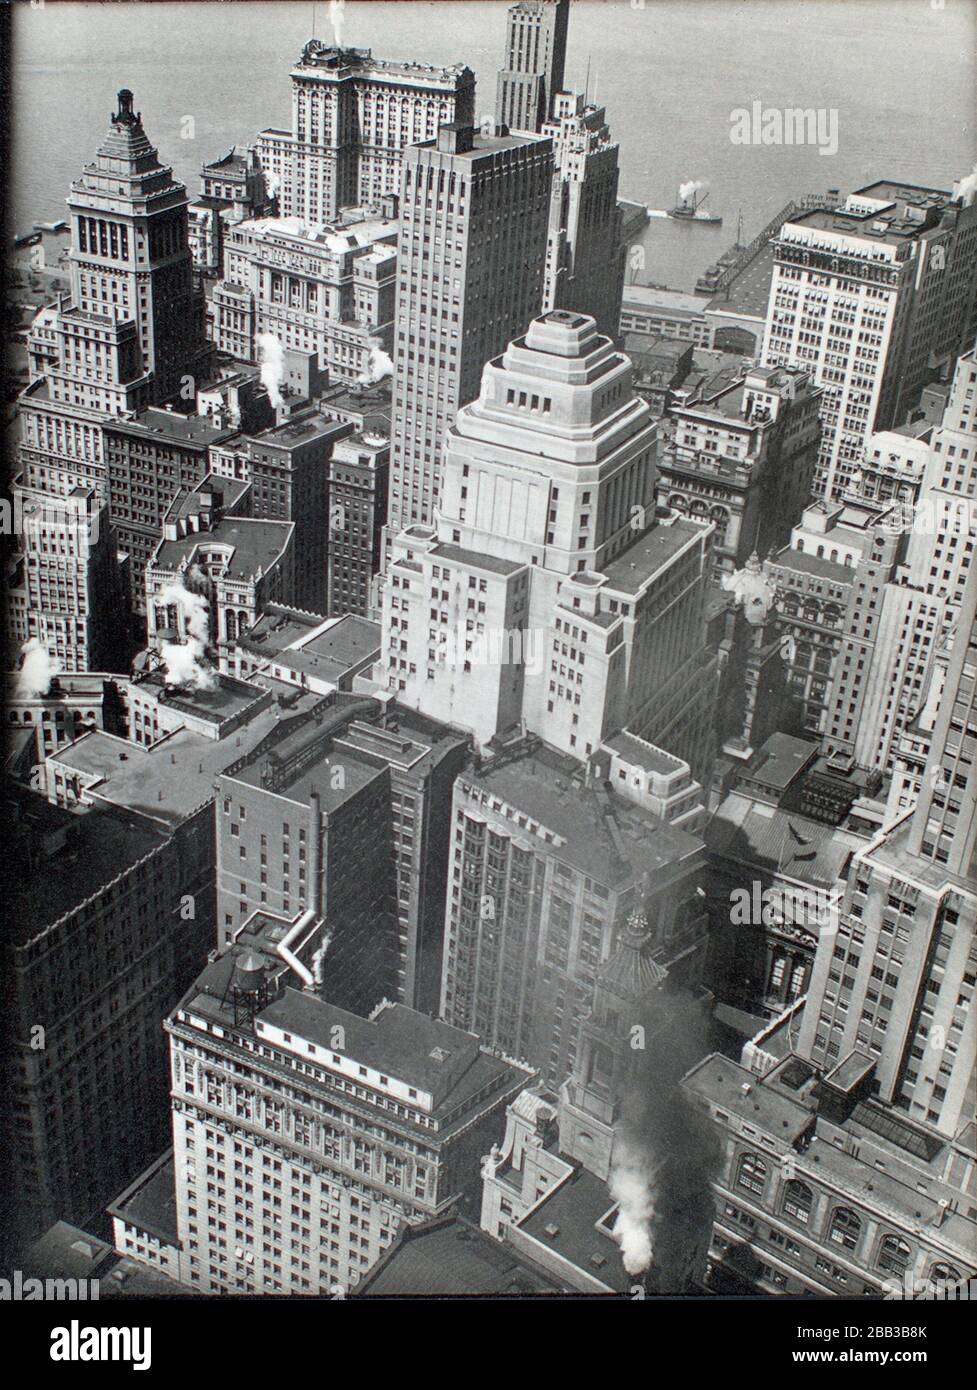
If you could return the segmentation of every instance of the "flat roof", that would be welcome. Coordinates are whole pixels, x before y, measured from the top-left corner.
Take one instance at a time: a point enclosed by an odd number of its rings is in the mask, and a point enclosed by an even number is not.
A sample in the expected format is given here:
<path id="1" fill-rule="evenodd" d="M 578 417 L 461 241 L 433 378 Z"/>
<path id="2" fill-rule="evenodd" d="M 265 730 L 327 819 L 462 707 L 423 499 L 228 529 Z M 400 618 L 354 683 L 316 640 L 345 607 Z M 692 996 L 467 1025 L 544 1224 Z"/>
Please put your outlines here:
<path id="1" fill-rule="evenodd" d="M 312 792 L 318 794 L 321 812 L 330 814 L 383 774 L 382 770 L 346 754 L 340 755 L 325 753 L 310 765 L 302 766 L 286 779 L 274 784 L 275 794 L 303 806 L 308 806 Z M 337 709 L 331 725 L 308 722 L 235 774 L 235 781 L 258 789 L 271 785 L 267 779 L 270 771 L 273 775 L 278 768 L 330 731 L 337 732 L 342 726 L 342 717 Z M 333 777 L 334 768 L 341 770 L 341 777 Z"/>
<path id="2" fill-rule="evenodd" d="M 158 435 L 176 442 L 197 444 L 203 448 L 230 439 L 241 432 L 235 428 L 215 428 L 208 416 L 186 415 L 156 407 L 149 407 L 131 419 L 114 416 L 106 419 L 105 428 L 113 431 L 141 436 Z"/>
<path id="3" fill-rule="evenodd" d="M 226 516 L 209 529 L 195 532 L 177 540 L 162 540 L 153 555 L 151 566 L 177 570 L 183 560 L 191 561 L 198 551 L 224 546 L 233 548 L 223 575 L 231 579 L 251 579 L 260 570 L 266 574 L 284 552 L 294 529 L 294 523 L 283 521 L 232 517 Z"/>
<path id="4" fill-rule="evenodd" d="M 214 781 L 233 762 L 244 756 L 279 725 L 287 726 L 295 716 L 313 708 L 323 698 L 297 690 L 297 698 L 286 715 L 275 700 L 244 725 L 220 740 L 182 728 L 150 748 L 102 731 L 91 732 L 51 757 L 53 762 L 98 780 L 86 794 L 108 804 L 125 807 L 164 824 L 178 823 L 214 797 Z"/>
<path id="5" fill-rule="evenodd" d="M 259 1011 L 258 1020 L 311 1041 L 331 1053 L 337 1024 L 345 1030 L 344 1056 L 382 1074 L 387 1074 L 433 1096 L 436 1105 L 446 1103 L 459 1088 L 465 1089 L 465 1076 L 482 1055 L 478 1037 L 398 1003 L 383 1007 L 372 1019 L 363 1017 L 300 990 L 287 987 L 282 996 Z M 496 1072 L 504 1071 L 509 1065 L 491 1057 Z"/>
<path id="6" fill-rule="evenodd" d="M 276 604 L 268 604 L 253 626 L 237 638 L 238 644 L 270 658 L 291 647 L 293 643 L 306 636 L 327 621 L 325 615 L 318 615 Z"/>
<path id="7" fill-rule="evenodd" d="M 63 818 L 61 828 L 67 833 L 64 842 L 37 862 L 26 862 L 16 853 L 16 842 L 11 836 L 5 851 L 3 879 L 6 904 L 4 934 L 7 940 L 19 946 L 34 938 L 120 877 L 138 862 L 166 843 L 167 833 L 145 821 L 132 821 L 107 808 L 96 808 L 74 814 L 53 806 L 48 808 Z"/>
<path id="8" fill-rule="evenodd" d="M 81 1279 L 98 1278 L 105 1266 L 116 1257 L 111 1244 L 63 1220 L 58 1220 L 30 1248 L 24 1256 L 25 1272 L 32 1277 L 47 1278 L 72 1278 Z"/>
<path id="9" fill-rule="evenodd" d="M 837 882 L 853 852 L 865 845 L 865 839 L 801 815 L 757 802 L 747 794 L 735 791 L 728 794 L 704 829 L 704 837 L 711 855 L 721 855 L 733 861 L 763 869 L 772 876 L 779 875 L 826 888 Z"/>
<path id="10" fill-rule="evenodd" d="M 553 1293 L 564 1287 L 505 1243 L 455 1213 L 427 1222 L 402 1227 L 393 1245 L 385 1252 L 353 1292 L 355 1297 L 399 1297 Z"/>
<path id="11" fill-rule="evenodd" d="M 604 741 L 604 746 L 610 748 L 626 760 L 648 771 L 666 776 L 673 775 L 686 766 L 680 759 L 665 751 L 626 731 L 623 731 Z"/>
<path id="12" fill-rule="evenodd" d="M 577 1168 L 518 1223 L 518 1227 L 542 1246 L 615 1291 L 629 1290 L 636 1279 L 624 1267 L 620 1246 L 607 1229 L 598 1224 L 606 1217 L 606 1225 L 613 1226 L 613 1220 L 608 1214 L 618 1206 L 606 1184 L 585 1168 Z"/>
<path id="13" fill-rule="evenodd" d="M 631 284 L 625 286 L 623 291 L 622 312 L 627 312 L 630 307 L 647 310 L 654 309 L 681 314 L 687 314 L 697 318 L 703 317 L 706 303 L 703 297 L 688 292 L 660 287 Z"/>
<path id="14" fill-rule="evenodd" d="M 611 886 L 641 873 L 659 871 L 701 852 L 702 840 L 679 828 L 667 825 L 640 807 L 610 791 L 605 800 L 573 779 L 580 765 L 552 749 L 542 748 L 494 768 L 490 762 L 480 770 L 462 773 L 462 779 L 508 804 L 512 809 L 561 837 L 565 842 L 552 852 L 592 877 Z M 530 841 L 534 832 L 512 820 L 514 832 Z M 611 830 L 607 815 L 611 815 L 617 836 Z"/>
<path id="15" fill-rule="evenodd" d="M 660 570 L 686 546 L 704 534 L 705 528 L 684 520 L 676 520 L 669 524 L 660 521 L 604 567 L 603 572 L 609 588 L 631 594 L 639 592 L 643 585 Z"/>
<path id="16" fill-rule="evenodd" d="M 157 1158 L 108 1208 L 109 1214 L 150 1233 L 166 1243 L 176 1247 L 180 1246 L 177 1219 L 175 1171 L 173 1151 L 171 1147 Z"/>

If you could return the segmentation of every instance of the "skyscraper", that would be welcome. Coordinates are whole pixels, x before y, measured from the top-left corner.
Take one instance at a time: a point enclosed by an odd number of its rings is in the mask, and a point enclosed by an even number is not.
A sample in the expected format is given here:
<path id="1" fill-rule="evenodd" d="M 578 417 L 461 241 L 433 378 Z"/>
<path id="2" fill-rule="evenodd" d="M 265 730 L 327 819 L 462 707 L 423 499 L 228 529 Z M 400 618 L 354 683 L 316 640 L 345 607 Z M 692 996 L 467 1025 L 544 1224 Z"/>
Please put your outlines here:
<path id="1" fill-rule="evenodd" d="M 173 1159 L 159 1177 L 169 1205 L 175 1188 L 176 1228 L 161 1249 L 158 1232 L 139 1226 L 153 1204 L 137 1200 L 138 1183 L 113 1208 L 118 1248 L 147 1262 L 147 1243 L 180 1281 L 200 1291 L 304 1294 L 342 1292 L 352 1287 L 390 1244 L 401 1224 L 424 1221 L 458 1201 L 475 1214 L 479 1191 L 478 1155 L 502 1133 L 505 1108 L 531 1079 L 532 1072 L 488 1053 L 475 1037 L 398 1004 L 385 1003 L 366 1018 L 325 1001 L 314 984 L 314 953 L 322 944 L 321 924 L 311 912 L 293 920 L 256 912 L 236 935 L 234 944 L 207 967 L 168 1021 L 173 1082 Z"/>
<path id="2" fill-rule="evenodd" d="M 20 461 L 27 486 L 63 496 L 76 487 L 96 490 L 101 501 L 110 500 L 100 423 L 105 416 L 127 416 L 175 397 L 190 377 L 196 385 L 210 372 L 211 349 L 205 337 L 203 292 L 194 282 L 187 227 L 187 195 L 147 138 L 129 90 L 121 90 L 108 132 L 94 159 L 71 185 L 68 202 L 71 213 L 70 296 L 41 310 L 28 333 L 28 354 L 33 381 L 20 398 L 21 434 Z"/>
<path id="3" fill-rule="evenodd" d="M 127 601 L 125 560 L 120 557 L 108 521 L 108 508 L 90 491 L 77 487 L 64 498 L 23 493 L 23 585 L 8 613 L 8 631 L 14 636 L 13 626 L 22 627 L 21 639 L 36 638 L 64 672 L 123 670 L 129 655 L 124 631 L 118 621 Z"/>
<path id="4" fill-rule="evenodd" d="M 972 1118 L 975 1042 L 974 990 L 977 983 L 977 904 L 973 884 L 977 812 L 977 570 L 971 568 L 917 805 L 854 857 L 836 934 L 822 933 L 799 1038 L 799 1053 L 824 1069 L 854 1053 L 874 1064 L 878 1096 L 950 1138 Z"/>
<path id="5" fill-rule="evenodd" d="M 292 132 L 267 131 L 258 136 L 256 150 L 279 201 L 280 214 L 318 224 L 332 221 L 343 207 L 378 204 L 384 195 L 398 192 L 403 152 L 412 143 L 433 139 L 441 125 L 457 121 L 468 124 L 474 119 L 474 74 L 464 64 L 441 68 L 411 61 L 397 62 L 374 59 L 370 50 L 333 47 L 314 39 L 306 44 L 292 72 Z"/>
<path id="6" fill-rule="evenodd" d="M 962 596 L 977 545 L 977 435 L 974 401 L 977 363 L 973 349 L 958 361 L 942 425 L 932 433 L 916 501 L 890 508 L 869 551 L 858 563 L 842 630 L 840 650 L 827 703 L 824 728 L 826 749 L 853 755 L 859 766 L 892 773 L 902 735 L 923 707 L 934 678 L 934 665 L 944 638 L 963 609 Z"/>
<path id="7" fill-rule="evenodd" d="M 655 421 L 633 390 L 631 364 L 587 317 L 558 309 L 535 319 L 483 372 L 481 396 L 460 410 L 447 436 L 444 489 L 434 526 L 411 525 L 392 539 L 383 603 L 384 677 L 400 702 L 471 732 L 481 746 L 521 724 L 573 758 L 589 758 L 604 738 L 624 727 L 687 760 L 700 777 L 708 760 L 715 693 L 714 658 L 705 650 L 704 605 L 709 570 L 711 526 L 672 515 L 655 520 Z"/>
<path id="8" fill-rule="evenodd" d="M 459 408 L 477 395 L 483 366 L 539 312 L 542 304 L 548 216 L 553 172 L 552 144 L 549 139 L 477 134 L 469 125 L 442 125 L 435 140 L 411 146 L 404 154 L 401 193 L 401 233 L 398 268 L 389 528 L 393 532 L 414 522 L 429 523 L 439 504 L 444 433 Z"/>
<path id="9" fill-rule="evenodd" d="M 496 121 L 515 131 L 538 133 L 551 112 L 554 95 L 563 88 L 570 0 L 522 0 L 508 10 L 504 65 L 498 75 L 496 110 Z"/>
<path id="10" fill-rule="evenodd" d="M 122 90 L 107 134 L 94 159 L 71 185 L 68 201 L 72 219 L 71 290 L 75 311 L 122 324 L 134 322 L 138 332 L 144 372 L 152 375 L 151 400 L 162 403 L 179 392 L 183 375 L 203 376 L 209 365 L 210 350 L 205 338 L 203 291 L 194 284 L 187 218 L 188 197 L 185 187 L 173 179 L 171 168 L 162 165 L 143 128 L 140 114 L 133 110 L 133 93 Z"/>
<path id="11" fill-rule="evenodd" d="M 944 191 L 903 185 L 883 179 L 851 194 L 838 210 L 812 210 L 783 224 L 777 240 L 762 354 L 763 364 L 809 366 L 824 389 L 821 411 L 823 429 L 815 492 L 831 500 L 842 495 L 861 460 L 869 434 L 901 424 L 939 363 L 949 367 L 971 344 L 977 273 L 977 203 Z"/>
<path id="12" fill-rule="evenodd" d="M 625 246 L 618 197 L 618 146 L 610 137 L 603 108 L 588 104 L 580 94 L 558 92 L 552 102 L 552 116 L 543 123 L 542 133 L 553 139 L 555 166 L 551 205 L 543 309 L 564 308 L 595 317 L 600 332 L 616 339 L 619 332 L 624 279 Z"/>

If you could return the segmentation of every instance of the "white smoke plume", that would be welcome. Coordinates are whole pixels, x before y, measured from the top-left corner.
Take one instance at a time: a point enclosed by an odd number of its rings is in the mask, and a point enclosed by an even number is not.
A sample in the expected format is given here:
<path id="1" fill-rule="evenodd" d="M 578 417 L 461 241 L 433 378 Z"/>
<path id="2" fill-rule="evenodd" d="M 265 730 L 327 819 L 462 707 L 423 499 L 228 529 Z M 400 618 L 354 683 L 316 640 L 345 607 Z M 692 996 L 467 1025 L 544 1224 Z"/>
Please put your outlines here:
<path id="1" fill-rule="evenodd" d="M 17 676 L 17 695 L 22 698 L 35 698 L 47 695 L 53 678 L 61 672 L 62 668 L 59 659 L 51 656 L 38 638 L 32 637 L 22 646 L 22 661 Z"/>
<path id="2" fill-rule="evenodd" d="M 619 1204 L 619 1210 L 613 1230 L 614 1237 L 621 1246 L 623 1264 L 630 1275 L 642 1274 L 648 1269 L 652 1258 L 651 1226 L 655 1210 L 652 1168 L 646 1158 L 620 1137 L 616 1138 L 609 1182 L 610 1193 Z"/>
<path id="3" fill-rule="evenodd" d="M 977 164 L 969 175 L 953 185 L 953 199 L 962 199 L 964 206 L 968 206 L 972 204 L 977 196 Z"/>
<path id="4" fill-rule="evenodd" d="M 280 184 L 280 176 L 272 172 L 268 172 L 265 177 L 266 192 L 269 198 L 275 198 L 279 192 Z"/>
<path id="5" fill-rule="evenodd" d="M 394 366 L 392 359 L 378 344 L 372 344 L 370 351 L 369 366 L 357 379 L 357 384 L 364 385 L 372 385 L 393 374 Z"/>
<path id="6" fill-rule="evenodd" d="M 682 1076 L 709 1051 L 708 1024 L 698 997 L 682 991 L 655 990 L 635 1012 L 644 1030 L 647 1046 L 633 1053 L 630 1073 L 620 1092 L 621 1120 L 616 1128 L 608 1188 L 620 1207 L 614 1230 L 626 1270 L 654 1293 L 679 1294 L 702 1277 L 713 1211 L 712 1178 L 718 1167 L 718 1144 L 710 1119 L 689 1103 L 681 1088 Z"/>
<path id="7" fill-rule="evenodd" d="M 284 361 L 284 349 L 276 336 L 268 331 L 257 335 L 261 381 L 267 390 L 271 404 L 275 409 L 284 403 L 281 388 L 285 376 Z"/>
<path id="8" fill-rule="evenodd" d="M 208 604 L 203 596 L 186 588 L 181 578 L 163 588 L 157 602 L 177 605 L 183 614 L 186 637 L 184 643 L 162 643 L 160 649 L 160 656 L 165 668 L 168 681 L 173 685 L 189 687 L 198 690 L 214 690 L 218 684 L 217 674 L 206 660 L 206 648 L 209 636 L 210 621 Z"/>
<path id="9" fill-rule="evenodd" d="M 691 199 L 694 195 L 708 186 L 702 181 L 696 180 L 681 183 L 679 190 L 679 197 L 683 202 Z"/>
<path id="10" fill-rule="evenodd" d="M 342 37 L 345 20 L 345 0 L 330 0 L 329 11 L 329 16 L 333 31 L 334 43 L 337 48 L 342 47 Z"/>

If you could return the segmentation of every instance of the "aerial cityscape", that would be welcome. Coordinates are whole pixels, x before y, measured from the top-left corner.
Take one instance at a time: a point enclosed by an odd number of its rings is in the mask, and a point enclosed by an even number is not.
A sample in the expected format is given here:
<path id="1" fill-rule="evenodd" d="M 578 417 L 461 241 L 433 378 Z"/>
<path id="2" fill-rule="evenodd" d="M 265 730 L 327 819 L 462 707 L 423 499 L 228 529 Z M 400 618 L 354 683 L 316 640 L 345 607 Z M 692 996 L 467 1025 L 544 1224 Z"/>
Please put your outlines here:
<path id="1" fill-rule="evenodd" d="M 977 1294 L 977 421 L 977 149 L 973 108 L 955 175 L 900 140 L 855 152 L 829 75 L 823 106 L 773 104 L 751 81 L 717 119 L 728 163 L 714 184 L 702 138 L 686 153 L 681 112 L 652 132 L 618 94 L 631 64 L 654 85 L 657 39 L 601 71 L 577 31 L 600 10 L 655 24 L 656 0 L 445 4 L 323 3 L 281 7 L 307 36 L 294 45 L 267 3 L 220 5 L 225 25 L 268 25 L 233 93 L 247 142 L 211 146 L 201 107 L 178 127 L 134 77 L 123 39 L 84 77 L 98 118 L 63 112 L 86 154 L 49 196 L 20 172 L 48 146 L 19 132 L 5 267 L 4 945 L 8 1180 L 1 1220 L 3 1297 L 144 1300 L 281 1296 L 339 1300 L 481 1298 L 956 1300 Z M 624 160 L 626 147 L 667 142 L 684 175 L 665 197 Z M 806 155 L 761 190 L 747 170 L 789 146 Z M 722 0 L 698 81 L 707 88 L 735 7 Z M 26 30 L 77 6 L 24 2 L 11 27 Z M 271 80 L 292 112 L 282 128 L 258 98 Z M 372 41 L 378 11 L 393 11 L 389 53 Z"/>

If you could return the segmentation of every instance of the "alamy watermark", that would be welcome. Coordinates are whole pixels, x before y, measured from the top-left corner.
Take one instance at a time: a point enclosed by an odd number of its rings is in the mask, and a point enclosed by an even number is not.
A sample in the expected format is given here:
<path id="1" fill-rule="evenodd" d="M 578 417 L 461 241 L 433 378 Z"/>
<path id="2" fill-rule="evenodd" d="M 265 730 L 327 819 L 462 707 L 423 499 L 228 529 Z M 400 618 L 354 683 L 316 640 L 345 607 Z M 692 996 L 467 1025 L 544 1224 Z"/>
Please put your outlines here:
<path id="1" fill-rule="evenodd" d="M 787 146 L 804 145 L 817 147 L 820 156 L 835 155 L 838 151 L 838 110 L 834 108 L 795 108 L 765 107 L 760 99 L 754 99 L 749 107 L 736 108 L 730 112 L 730 139 L 733 144 L 759 146 Z"/>
<path id="2" fill-rule="evenodd" d="M 793 926 L 820 936 L 836 935 L 840 924 L 840 910 L 843 894 L 841 890 L 824 890 L 812 887 L 787 888 L 774 885 L 765 888 L 760 881 L 754 880 L 750 886 L 733 889 L 730 894 L 730 924 L 737 926 Z"/>

